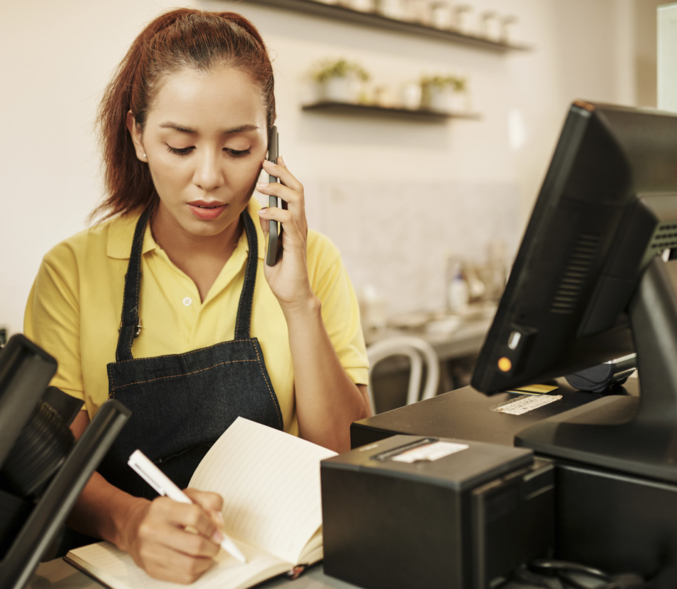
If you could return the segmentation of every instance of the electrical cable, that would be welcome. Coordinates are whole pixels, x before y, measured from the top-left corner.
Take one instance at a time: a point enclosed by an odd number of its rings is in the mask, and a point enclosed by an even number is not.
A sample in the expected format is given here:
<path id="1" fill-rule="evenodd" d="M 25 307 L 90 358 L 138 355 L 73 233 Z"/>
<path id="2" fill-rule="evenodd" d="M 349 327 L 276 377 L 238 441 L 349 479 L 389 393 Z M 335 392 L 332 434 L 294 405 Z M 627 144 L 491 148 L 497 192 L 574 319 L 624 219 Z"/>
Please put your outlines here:
<path id="1" fill-rule="evenodd" d="M 606 581 L 610 579 L 609 575 L 599 569 L 578 563 L 556 560 L 536 559 L 528 563 L 529 569 L 535 572 L 540 572 L 556 574 L 560 571 L 570 572 L 594 577 Z"/>
<path id="2" fill-rule="evenodd" d="M 640 576 L 633 573 L 609 574 L 599 569 L 579 563 L 564 561 L 537 559 L 526 564 L 527 568 L 535 575 L 543 575 L 556 578 L 566 587 L 573 589 L 587 589 L 590 587 L 577 580 L 576 576 L 605 582 L 604 584 L 596 586 L 595 589 L 646 589 L 646 581 Z"/>
<path id="3" fill-rule="evenodd" d="M 505 585 L 516 582 L 519 583 L 524 584 L 530 587 L 536 587 L 544 589 L 556 589 L 550 581 L 541 575 L 529 570 L 525 564 L 522 564 L 512 571 L 509 577 L 504 584 Z"/>
<path id="4" fill-rule="evenodd" d="M 559 571 L 555 576 L 567 587 L 573 589 L 589 589 L 589 585 L 585 585 L 579 582 L 568 573 L 564 571 Z M 599 589 L 599 587 L 595 588 Z"/>

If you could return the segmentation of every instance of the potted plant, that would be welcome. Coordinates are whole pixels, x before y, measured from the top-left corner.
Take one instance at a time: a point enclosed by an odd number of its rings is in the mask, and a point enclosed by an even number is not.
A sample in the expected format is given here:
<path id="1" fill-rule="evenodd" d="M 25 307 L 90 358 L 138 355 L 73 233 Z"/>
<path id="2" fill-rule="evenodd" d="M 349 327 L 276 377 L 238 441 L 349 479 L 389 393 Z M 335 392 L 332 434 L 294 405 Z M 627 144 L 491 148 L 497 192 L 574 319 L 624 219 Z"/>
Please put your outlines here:
<path id="1" fill-rule="evenodd" d="M 467 84 L 467 80 L 462 77 L 449 74 L 445 75 L 424 76 L 421 80 L 422 107 L 429 110 L 444 112 L 464 111 L 468 109 Z"/>
<path id="2" fill-rule="evenodd" d="M 358 63 L 349 61 L 344 58 L 324 60 L 317 65 L 312 74 L 313 79 L 318 86 L 318 96 L 323 100 L 354 103 L 358 101 L 362 84 L 371 78 L 366 70 Z"/>

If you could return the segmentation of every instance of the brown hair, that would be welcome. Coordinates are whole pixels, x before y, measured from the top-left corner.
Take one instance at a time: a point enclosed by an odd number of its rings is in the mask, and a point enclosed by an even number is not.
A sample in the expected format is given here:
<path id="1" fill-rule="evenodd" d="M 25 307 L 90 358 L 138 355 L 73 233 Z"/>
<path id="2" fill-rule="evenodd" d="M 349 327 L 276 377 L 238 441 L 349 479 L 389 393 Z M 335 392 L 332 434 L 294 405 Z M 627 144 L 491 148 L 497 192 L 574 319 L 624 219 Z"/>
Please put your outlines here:
<path id="1" fill-rule="evenodd" d="M 158 199 L 147 164 L 138 160 L 132 140 L 126 126 L 127 113 L 131 110 L 138 125 L 143 131 L 149 109 L 161 83 L 162 77 L 187 66 L 205 71 L 216 65 L 225 64 L 245 72 L 261 89 L 262 100 L 267 113 L 267 124 L 269 133 L 275 120 L 274 81 L 272 67 L 264 42 L 254 25 L 239 14 L 228 12 L 207 12 L 191 9 L 178 9 L 163 14 L 151 22 L 134 41 L 107 88 L 99 108 L 98 120 L 104 164 L 104 174 L 107 196 L 91 215 L 103 214 L 103 219 L 157 205 Z"/>

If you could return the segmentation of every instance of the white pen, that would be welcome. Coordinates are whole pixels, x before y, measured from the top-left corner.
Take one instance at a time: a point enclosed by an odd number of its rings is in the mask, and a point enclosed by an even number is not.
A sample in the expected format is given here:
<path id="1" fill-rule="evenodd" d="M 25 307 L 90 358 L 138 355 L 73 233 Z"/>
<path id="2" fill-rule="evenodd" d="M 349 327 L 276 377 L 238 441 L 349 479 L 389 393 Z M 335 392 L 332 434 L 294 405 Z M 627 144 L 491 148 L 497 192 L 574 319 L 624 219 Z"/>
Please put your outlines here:
<path id="1" fill-rule="evenodd" d="M 155 489 L 158 494 L 166 496 L 175 501 L 183 503 L 193 503 L 193 501 L 184 493 L 149 459 L 139 450 L 133 452 L 128 461 L 128 465 L 134 470 L 151 486 Z M 221 530 L 224 538 L 221 544 L 222 548 L 241 562 L 246 563 L 246 558 L 244 555 L 229 537 Z"/>

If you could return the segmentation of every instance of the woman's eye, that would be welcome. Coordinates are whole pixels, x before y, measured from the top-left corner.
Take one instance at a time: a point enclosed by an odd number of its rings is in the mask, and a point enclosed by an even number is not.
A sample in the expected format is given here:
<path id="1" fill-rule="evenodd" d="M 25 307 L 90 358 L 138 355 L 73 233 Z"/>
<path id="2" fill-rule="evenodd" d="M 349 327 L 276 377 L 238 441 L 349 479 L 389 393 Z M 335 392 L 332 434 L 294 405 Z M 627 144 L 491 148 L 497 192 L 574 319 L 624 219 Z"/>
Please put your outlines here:
<path id="1" fill-rule="evenodd" d="M 237 150 L 226 148 L 224 148 L 225 151 L 229 153 L 232 157 L 237 158 L 246 156 L 250 154 L 250 148 L 249 148 L 245 150 Z"/>
<path id="2" fill-rule="evenodd" d="M 171 146 L 167 143 L 167 149 L 172 153 L 181 156 L 185 156 L 189 154 L 196 147 L 191 146 L 184 148 L 176 148 Z M 243 150 L 237 150 L 226 148 L 223 149 L 232 157 L 237 158 L 246 156 L 250 154 L 250 148 Z"/>
<path id="3" fill-rule="evenodd" d="M 192 146 L 184 148 L 175 148 L 167 144 L 167 147 L 169 151 L 170 152 L 177 155 L 184 156 L 189 154 L 194 148 Z"/>

